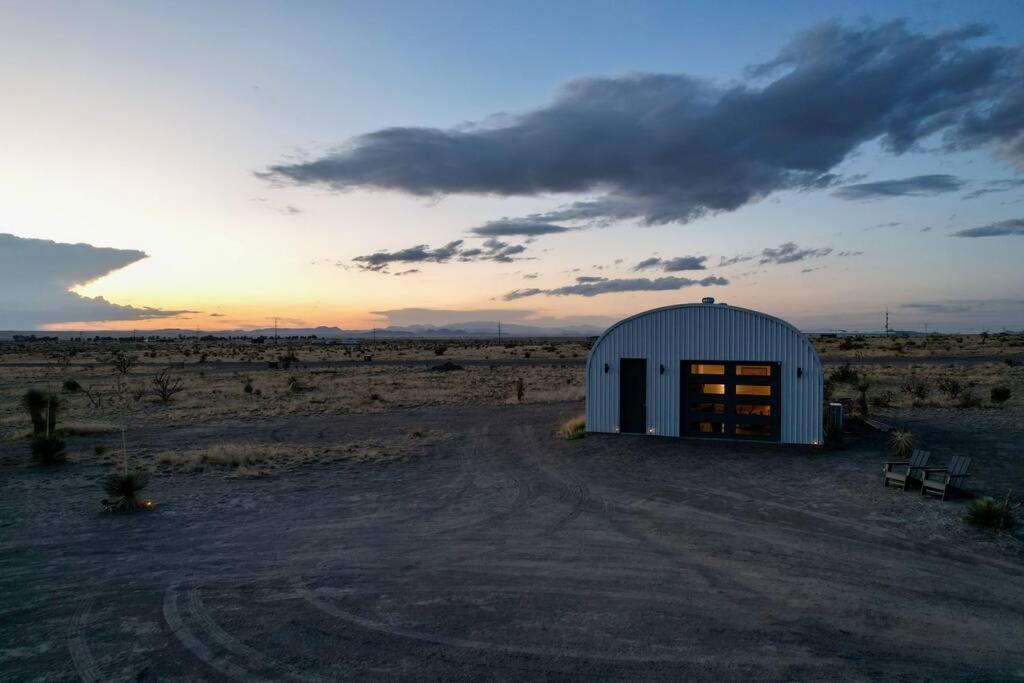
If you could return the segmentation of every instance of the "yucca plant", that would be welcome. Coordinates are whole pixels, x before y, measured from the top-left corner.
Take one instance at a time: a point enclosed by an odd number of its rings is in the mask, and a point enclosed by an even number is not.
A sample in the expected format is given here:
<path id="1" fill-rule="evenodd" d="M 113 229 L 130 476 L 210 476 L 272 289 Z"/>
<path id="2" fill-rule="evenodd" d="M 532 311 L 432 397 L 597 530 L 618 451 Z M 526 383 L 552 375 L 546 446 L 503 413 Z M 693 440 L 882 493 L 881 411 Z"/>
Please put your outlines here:
<path id="1" fill-rule="evenodd" d="M 132 511 L 151 507 L 151 502 L 142 500 L 138 494 L 148 485 L 148 475 L 141 473 L 116 473 L 106 478 L 104 482 L 104 489 L 110 499 L 104 503 L 112 510 L 119 511 Z"/>
<path id="2" fill-rule="evenodd" d="M 55 428 L 60 402 L 59 398 L 47 392 L 37 389 L 30 389 L 22 396 L 22 406 L 28 413 L 33 426 L 33 435 L 45 435 L 53 432 Z"/>
<path id="3" fill-rule="evenodd" d="M 38 435 L 33 438 L 31 448 L 32 456 L 35 461 L 42 465 L 51 465 L 65 462 L 67 458 L 64 441 L 52 435 Z"/>
<path id="4" fill-rule="evenodd" d="M 914 437 L 912 432 L 898 430 L 893 432 L 889 445 L 891 451 L 896 457 L 903 458 L 908 458 L 913 451 L 914 443 Z"/>

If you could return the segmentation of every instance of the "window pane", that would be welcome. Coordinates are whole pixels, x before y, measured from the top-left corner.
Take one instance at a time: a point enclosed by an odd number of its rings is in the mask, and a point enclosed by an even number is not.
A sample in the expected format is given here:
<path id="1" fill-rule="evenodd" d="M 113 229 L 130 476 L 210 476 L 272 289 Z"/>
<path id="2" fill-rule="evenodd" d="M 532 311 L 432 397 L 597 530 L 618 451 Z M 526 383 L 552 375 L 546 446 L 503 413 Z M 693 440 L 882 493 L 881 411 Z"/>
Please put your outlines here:
<path id="1" fill-rule="evenodd" d="M 710 394 L 725 395 L 725 384 L 702 384 L 698 386 L 700 391 L 706 394 Z"/>
<path id="2" fill-rule="evenodd" d="M 692 424 L 692 429 L 701 433 L 713 434 L 724 433 L 724 423 L 720 422 L 701 421 Z"/>
<path id="3" fill-rule="evenodd" d="M 736 394 L 739 395 L 762 396 L 771 396 L 771 386 L 767 385 L 738 385 L 736 387 Z"/>
<path id="4" fill-rule="evenodd" d="M 737 424 L 735 427 L 735 434 L 738 435 L 761 436 L 771 436 L 771 427 L 768 425 L 753 425 Z"/>
<path id="5" fill-rule="evenodd" d="M 738 364 L 736 367 L 736 374 L 742 376 L 759 376 L 766 377 L 771 375 L 771 366 L 767 365 L 742 365 Z"/>
<path id="6" fill-rule="evenodd" d="M 725 374 L 725 366 L 722 364 L 691 364 L 691 374 L 710 374 L 721 375 Z"/>
<path id="7" fill-rule="evenodd" d="M 725 405 L 721 403 L 705 402 L 692 403 L 692 407 L 695 412 L 705 413 L 724 414 L 725 412 Z"/>
<path id="8" fill-rule="evenodd" d="M 747 404 L 738 404 L 735 406 L 737 415 L 746 415 L 767 416 L 771 416 L 771 406 L 766 404 L 765 405 Z"/>

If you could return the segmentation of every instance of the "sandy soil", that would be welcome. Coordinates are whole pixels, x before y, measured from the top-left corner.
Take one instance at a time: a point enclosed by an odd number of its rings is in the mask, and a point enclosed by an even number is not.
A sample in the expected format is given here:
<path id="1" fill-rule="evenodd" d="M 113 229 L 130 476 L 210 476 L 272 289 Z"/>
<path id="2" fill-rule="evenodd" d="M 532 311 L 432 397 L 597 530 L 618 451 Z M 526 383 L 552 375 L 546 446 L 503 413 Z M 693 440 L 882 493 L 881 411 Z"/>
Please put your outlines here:
<path id="1" fill-rule="evenodd" d="M 202 449 L 217 443 L 283 444 L 298 451 L 345 443 L 376 443 L 383 453 L 409 447 L 405 457 L 362 460 L 300 461 L 267 477 L 229 479 L 217 472 L 169 472 L 149 485 L 158 507 L 144 514 L 121 516 L 96 513 L 99 479 L 110 467 L 83 454 L 77 464 L 47 470 L 29 467 L 10 443 L 0 444 L 0 676 L 12 680 L 284 680 L 616 677 L 709 680 L 879 679 L 1004 680 L 1024 677 L 1024 554 L 1019 540 L 966 527 L 958 518 L 963 502 L 942 503 L 880 486 L 881 435 L 851 432 L 844 449 L 829 450 L 602 435 L 569 442 L 551 436 L 563 418 L 581 410 L 579 402 L 520 406 L 434 406 L 365 414 L 220 420 L 179 427 L 141 426 L 132 432 L 133 448 L 151 454 Z M 1005 452 L 971 441 L 977 425 L 909 408 L 920 432 L 954 449 L 958 438 L 975 455 L 983 486 L 1002 486 L 997 470 L 1022 483 L 1019 432 L 986 422 Z M 115 447 L 117 434 L 71 438 L 78 453 L 97 440 Z"/>

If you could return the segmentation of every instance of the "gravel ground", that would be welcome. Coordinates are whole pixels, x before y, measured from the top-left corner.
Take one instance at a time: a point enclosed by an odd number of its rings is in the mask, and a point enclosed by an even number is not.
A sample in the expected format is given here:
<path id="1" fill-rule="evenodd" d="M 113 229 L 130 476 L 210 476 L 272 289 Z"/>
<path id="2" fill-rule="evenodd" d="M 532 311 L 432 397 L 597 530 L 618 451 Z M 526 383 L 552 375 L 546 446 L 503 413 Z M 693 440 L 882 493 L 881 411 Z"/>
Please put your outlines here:
<path id="1" fill-rule="evenodd" d="M 1018 539 L 970 529 L 958 520 L 963 502 L 940 502 L 881 487 L 882 436 L 854 432 L 840 450 L 602 435 L 566 442 L 551 437 L 561 418 L 581 411 L 579 403 L 522 406 L 434 407 L 367 415 L 268 418 L 136 431 L 132 442 L 150 451 L 243 440 L 310 445 L 393 438 L 414 427 L 440 435 L 407 459 L 374 463 L 335 462 L 309 465 L 265 479 L 183 474 L 155 478 L 147 491 L 159 506 L 138 516 L 97 513 L 102 465 L 86 461 L 47 471 L 22 465 L 24 444 L 0 443 L 0 680 L 117 680 L 558 679 L 588 677 L 707 680 L 881 679 L 1004 680 L 1024 677 L 1024 551 Z M 995 457 L 985 441 L 976 454 L 983 487 L 1023 482 L 1019 448 Z M 956 430 L 971 428 L 941 415 L 920 417 L 919 432 L 962 449 L 974 443 Z M 1005 425 L 993 443 L 1016 444 L 1020 431 Z"/>

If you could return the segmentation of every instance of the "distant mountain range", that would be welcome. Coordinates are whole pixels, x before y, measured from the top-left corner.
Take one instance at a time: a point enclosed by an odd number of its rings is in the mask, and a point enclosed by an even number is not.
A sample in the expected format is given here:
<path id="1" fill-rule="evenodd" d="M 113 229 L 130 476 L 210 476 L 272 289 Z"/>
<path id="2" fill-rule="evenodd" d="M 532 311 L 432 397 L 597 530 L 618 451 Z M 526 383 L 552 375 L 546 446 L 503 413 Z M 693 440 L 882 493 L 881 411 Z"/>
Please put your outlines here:
<path id="1" fill-rule="evenodd" d="M 265 328 L 243 330 L 198 330 L 198 336 L 235 337 L 275 337 L 309 337 L 347 339 L 363 339 L 468 338 L 496 338 L 498 334 L 497 323 L 489 322 L 466 322 L 439 326 L 429 325 L 393 326 L 371 329 L 344 329 L 334 326 L 323 326 L 304 328 Z M 93 330 L 80 333 L 76 331 L 0 331 L 0 338 L 10 338 L 15 335 L 65 338 L 82 336 L 89 337 L 99 336 L 104 337 L 158 336 L 163 337 L 196 336 L 197 329 L 167 328 L 165 329 L 129 331 L 120 330 L 112 331 Z M 501 337 L 588 337 L 600 335 L 604 328 L 592 325 L 550 327 L 508 323 L 501 326 Z"/>

